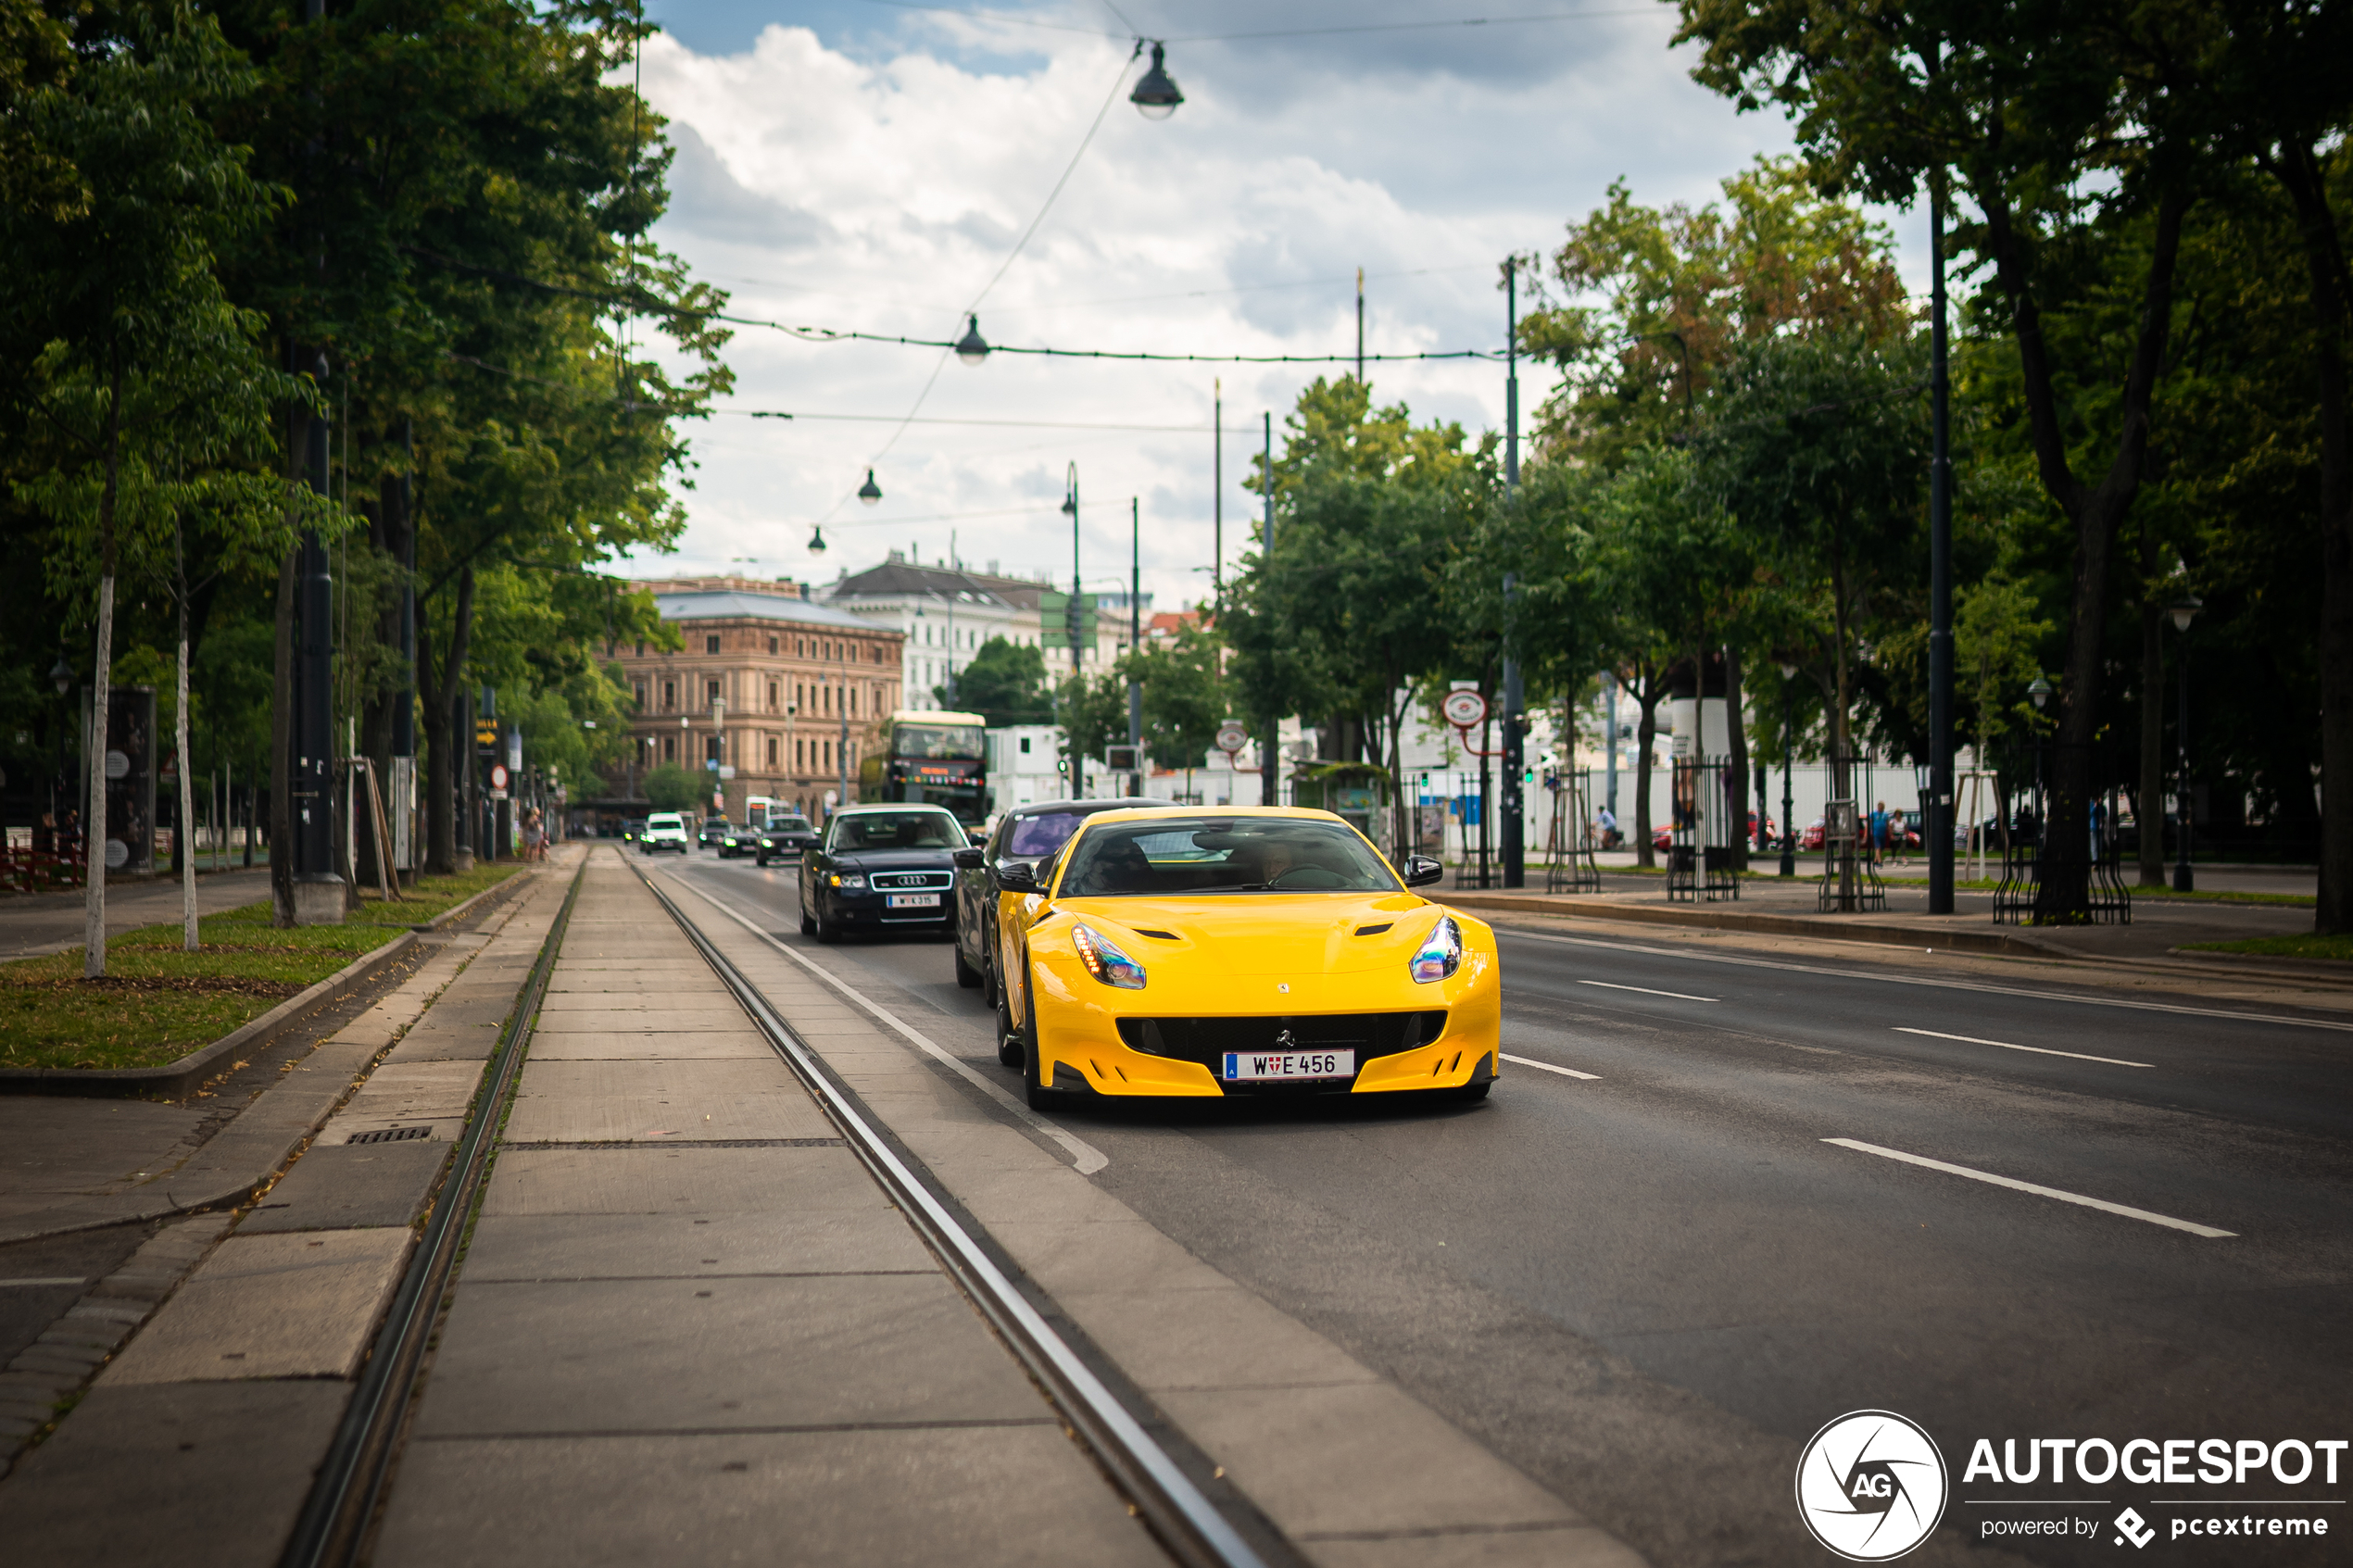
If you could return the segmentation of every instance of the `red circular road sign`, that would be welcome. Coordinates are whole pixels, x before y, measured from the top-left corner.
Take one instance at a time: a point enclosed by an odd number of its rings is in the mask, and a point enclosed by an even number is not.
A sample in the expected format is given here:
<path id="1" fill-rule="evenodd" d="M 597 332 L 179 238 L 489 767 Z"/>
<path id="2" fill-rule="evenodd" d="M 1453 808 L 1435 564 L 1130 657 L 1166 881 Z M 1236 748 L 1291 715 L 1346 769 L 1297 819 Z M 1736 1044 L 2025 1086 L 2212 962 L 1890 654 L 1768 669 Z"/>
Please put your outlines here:
<path id="1" fill-rule="evenodd" d="M 1217 746 L 1230 754 L 1237 753 L 1248 744 L 1248 734 L 1244 725 L 1237 721 L 1227 721 L 1218 727 L 1215 739 Z"/>
<path id="2" fill-rule="evenodd" d="M 1449 723 L 1459 729 L 1467 729 L 1478 726 L 1488 715 L 1487 700 L 1474 688 L 1457 688 L 1448 693 L 1441 702 L 1441 712 Z"/>
<path id="3" fill-rule="evenodd" d="M 502 764 L 494 764 L 491 772 L 491 786 L 496 789 L 506 789 L 510 781 L 509 770 Z"/>

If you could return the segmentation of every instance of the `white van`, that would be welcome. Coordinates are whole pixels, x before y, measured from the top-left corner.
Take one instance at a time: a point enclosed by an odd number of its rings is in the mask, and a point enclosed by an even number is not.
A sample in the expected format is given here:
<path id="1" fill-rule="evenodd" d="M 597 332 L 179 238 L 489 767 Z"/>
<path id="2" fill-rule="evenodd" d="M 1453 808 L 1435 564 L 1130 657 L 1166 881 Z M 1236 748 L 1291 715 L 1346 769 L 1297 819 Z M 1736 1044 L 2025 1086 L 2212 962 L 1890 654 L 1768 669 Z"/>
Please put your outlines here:
<path id="1" fill-rule="evenodd" d="M 656 812 L 648 815 L 639 841 L 642 851 L 649 855 L 661 850 L 673 850 L 685 855 L 690 851 L 690 841 L 681 814 L 676 812 Z"/>

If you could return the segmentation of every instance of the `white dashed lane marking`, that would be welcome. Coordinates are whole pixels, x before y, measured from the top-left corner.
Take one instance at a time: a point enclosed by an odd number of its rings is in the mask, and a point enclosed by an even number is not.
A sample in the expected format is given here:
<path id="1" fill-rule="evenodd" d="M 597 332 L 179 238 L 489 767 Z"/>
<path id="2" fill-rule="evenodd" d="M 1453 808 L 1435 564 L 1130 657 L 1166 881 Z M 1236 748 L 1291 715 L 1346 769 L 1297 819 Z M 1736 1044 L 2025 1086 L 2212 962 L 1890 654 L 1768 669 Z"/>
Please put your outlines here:
<path id="1" fill-rule="evenodd" d="M 2087 1054 L 1990 1040 L 1905 1026 L 1894 1026 L 1895 1032 L 2007 1049 L 2138 1068 L 2152 1068 L 2152 1064 Z"/>
<path id="2" fill-rule="evenodd" d="M 1824 1143 L 1906 1163 L 2133 1219 L 2208 1238 L 2233 1237 L 2234 1233 L 2120 1204 L 1847 1138 L 1820 1139 Z"/>
<path id="3" fill-rule="evenodd" d="M 1581 985 L 1674 998 L 1707 1002 L 1715 1002 L 1718 998 L 1587 979 L 1579 981 Z"/>
<path id="4" fill-rule="evenodd" d="M 1570 1069 L 1508 1053 L 1499 1053 L 1504 1061 L 1579 1080 L 1590 1081 L 1598 1081 L 1600 1075 Z"/>

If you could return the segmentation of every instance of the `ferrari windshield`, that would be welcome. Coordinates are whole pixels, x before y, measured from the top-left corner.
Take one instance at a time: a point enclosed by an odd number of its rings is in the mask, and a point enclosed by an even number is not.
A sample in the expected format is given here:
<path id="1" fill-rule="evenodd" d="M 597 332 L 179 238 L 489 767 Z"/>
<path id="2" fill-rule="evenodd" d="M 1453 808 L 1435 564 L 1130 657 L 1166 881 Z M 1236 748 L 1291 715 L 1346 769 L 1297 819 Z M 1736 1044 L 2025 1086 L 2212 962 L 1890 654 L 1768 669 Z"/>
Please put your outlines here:
<path id="1" fill-rule="evenodd" d="M 827 849 L 836 854 L 869 850 L 907 849 L 940 849 L 960 847 L 969 842 L 953 817 L 944 810 L 925 809 L 902 811 L 864 811 L 837 815 L 831 823 Z"/>
<path id="2" fill-rule="evenodd" d="M 1219 818 L 1098 825 L 1078 839 L 1059 892 L 1062 897 L 1151 896 L 1264 893 L 1392 892 L 1401 884 L 1361 836 L 1341 823 L 1307 819 Z"/>

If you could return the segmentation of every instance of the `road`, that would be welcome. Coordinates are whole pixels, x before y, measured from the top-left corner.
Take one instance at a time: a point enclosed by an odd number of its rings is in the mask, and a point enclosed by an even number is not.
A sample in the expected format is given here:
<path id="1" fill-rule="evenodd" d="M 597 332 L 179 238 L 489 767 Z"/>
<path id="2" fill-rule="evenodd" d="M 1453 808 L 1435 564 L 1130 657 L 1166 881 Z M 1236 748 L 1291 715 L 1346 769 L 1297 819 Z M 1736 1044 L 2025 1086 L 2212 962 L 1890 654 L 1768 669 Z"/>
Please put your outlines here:
<path id="1" fill-rule="evenodd" d="M 1802 963 L 1689 944 L 1504 932 L 1504 1080 L 1485 1105 L 1440 1109 L 1378 1103 L 1118 1105 L 1056 1117 L 1111 1160 L 1095 1179 L 1193 1252 L 1387 1374 L 1660 1564 L 1780 1561 L 1756 1521 L 1789 1514 L 1792 1456 L 1825 1421 L 1859 1408 L 1897 1411 L 1935 1433 L 1953 1475 L 1947 1530 L 2030 1516 L 2045 1499 L 2138 1507 L 2161 1529 L 2189 1504 L 2331 1500 L 2353 1496 L 2353 1461 L 2337 1485 L 2128 1487 L 1963 1482 L 1973 1442 L 2048 1437 L 2335 1439 L 2352 1409 L 2353 1035 L 2336 1022 L 2044 985 L 1877 972 L 1863 957 Z M 885 939 L 824 949 L 837 972 L 1010 1088 L 976 993 L 957 989 L 944 941 Z M 794 872 L 698 857 L 674 871 L 800 947 Z M 2110 1552 L 2105 1526 L 2097 1542 L 2006 1542 L 2034 1561 L 2080 1562 Z M 2221 1561 L 2306 1561 L 2294 1548 L 2266 1546 Z"/>

